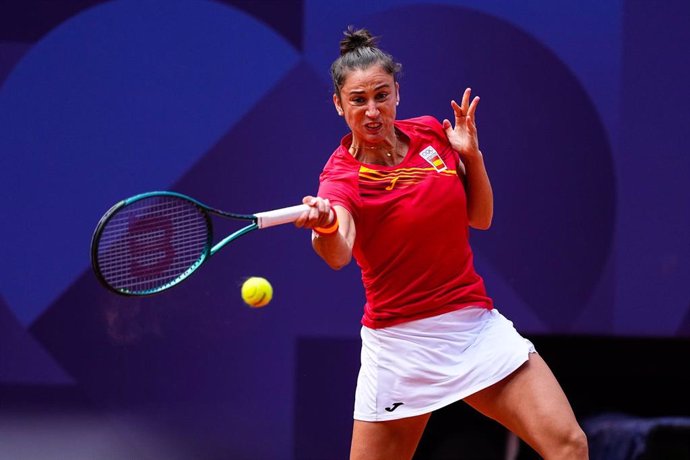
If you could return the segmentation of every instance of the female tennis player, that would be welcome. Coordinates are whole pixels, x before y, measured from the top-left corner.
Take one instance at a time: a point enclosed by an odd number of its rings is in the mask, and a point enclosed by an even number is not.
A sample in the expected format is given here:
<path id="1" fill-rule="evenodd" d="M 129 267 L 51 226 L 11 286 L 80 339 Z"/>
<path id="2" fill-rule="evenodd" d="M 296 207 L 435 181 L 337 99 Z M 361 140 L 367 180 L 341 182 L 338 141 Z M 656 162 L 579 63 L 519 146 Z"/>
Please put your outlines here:
<path id="1" fill-rule="evenodd" d="M 379 48 L 369 31 L 349 28 L 340 44 L 341 54 L 330 67 L 334 85 L 333 103 L 350 130 L 322 169 L 318 194 L 303 199 L 312 208 L 298 219 L 295 225 L 312 229 L 312 247 L 334 270 L 347 265 L 354 256 L 360 268 L 366 296 L 361 333 L 361 365 L 355 396 L 351 459 L 411 459 L 432 411 L 460 400 L 508 428 L 546 459 L 588 459 L 587 440 L 558 381 L 534 348 L 494 306 L 481 277 L 475 272 L 468 228 L 489 229 L 493 213 L 493 194 L 478 142 L 475 115 L 480 99 L 466 89 L 459 104 L 451 100 L 455 123 L 426 116 L 403 120 L 395 119 L 401 91 L 396 77 L 401 65 Z M 334 209 L 336 218 L 331 220 L 330 210 Z"/>

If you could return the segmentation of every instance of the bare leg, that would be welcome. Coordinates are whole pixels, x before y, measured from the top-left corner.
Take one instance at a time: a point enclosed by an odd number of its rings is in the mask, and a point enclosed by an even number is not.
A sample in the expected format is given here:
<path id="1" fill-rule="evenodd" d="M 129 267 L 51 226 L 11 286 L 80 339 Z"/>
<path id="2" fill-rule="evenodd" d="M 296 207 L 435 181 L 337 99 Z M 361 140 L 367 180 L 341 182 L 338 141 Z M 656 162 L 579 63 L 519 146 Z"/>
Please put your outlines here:
<path id="1" fill-rule="evenodd" d="M 368 422 L 356 420 L 354 422 L 350 460 L 404 460 L 412 458 L 431 414 L 424 415 L 383 422 Z"/>
<path id="2" fill-rule="evenodd" d="M 485 415 L 499 422 L 522 439 L 533 448 L 545 459 L 588 459 L 587 441 L 584 433 L 578 424 L 570 405 L 555 377 L 543 359 L 536 353 L 530 355 L 530 359 L 519 369 L 503 380 L 465 399 L 468 404 Z"/>

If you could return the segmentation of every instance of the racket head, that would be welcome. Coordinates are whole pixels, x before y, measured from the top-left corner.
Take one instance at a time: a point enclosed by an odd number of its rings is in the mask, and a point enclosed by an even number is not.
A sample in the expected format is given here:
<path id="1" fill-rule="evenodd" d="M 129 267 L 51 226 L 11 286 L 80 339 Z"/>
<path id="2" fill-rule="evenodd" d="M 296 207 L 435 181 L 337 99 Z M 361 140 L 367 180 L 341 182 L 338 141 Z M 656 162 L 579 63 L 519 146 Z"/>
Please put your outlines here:
<path id="1" fill-rule="evenodd" d="M 197 201 L 184 195 L 173 192 L 150 192 L 132 197 L 115 204 L 99 221 L 93 235 L 91 245 L 91 260 L 93 269 L 97 277 L 104 286 L 118 294 L 134 296 L 152 295 L 177 285 L 193 273 L 209 257 L 213 236 L 211 220 L 206 207 Z"/>

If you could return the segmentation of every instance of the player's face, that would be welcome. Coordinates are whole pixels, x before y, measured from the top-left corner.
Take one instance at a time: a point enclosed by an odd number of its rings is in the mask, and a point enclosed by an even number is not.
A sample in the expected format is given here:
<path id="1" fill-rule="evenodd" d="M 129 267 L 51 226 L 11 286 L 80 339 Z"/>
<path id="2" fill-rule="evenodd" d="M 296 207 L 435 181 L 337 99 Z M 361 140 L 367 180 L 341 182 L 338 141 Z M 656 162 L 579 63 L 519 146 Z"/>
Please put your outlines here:
<path id="1" fill-rule="evenodd" d="M 347 123 L 353 134 L 353 142 L 366 145 L 376 145 L 381 143 L 395 135 L 394 125 L 399 88 L 392 75 L 388 73 L 379 65 L 375 65 L 363 70 L 353 70 L 348 73 L 339 95 L 334 95 L 334 101 L 337 110 L 341 111 Z"/>

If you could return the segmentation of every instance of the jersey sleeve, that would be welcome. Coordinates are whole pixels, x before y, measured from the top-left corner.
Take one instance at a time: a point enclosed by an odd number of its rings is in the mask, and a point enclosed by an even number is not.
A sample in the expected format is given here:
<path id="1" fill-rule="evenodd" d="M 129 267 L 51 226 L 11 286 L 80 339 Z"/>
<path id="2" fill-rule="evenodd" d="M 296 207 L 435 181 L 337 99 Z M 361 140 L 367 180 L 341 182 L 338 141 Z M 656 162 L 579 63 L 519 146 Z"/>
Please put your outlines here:
<path id="1" fill-rule="evenodd" d="M 332 205 L 339 205 L 343 207 L 354 217 L 356 216 L 359 202 L 359 195 L 357 189 L 356 173 L 355 175 L 350 168 L 344 168 L 339 165 L 337 161 L 330 160 L 326 165 L 319 179 L 319 183 L 318 196 L 329 200 Z"/>
<path id="2" fill-rule="evenodd" d="M 442 124 L 439 120 L 434 117 L 430 116 L 423 116 L 418 118 L 428 129 L 431 133 L 429 135 L 435 138 L 439 142 L 444 145 L 450 146 L 447 136 Z"/>

